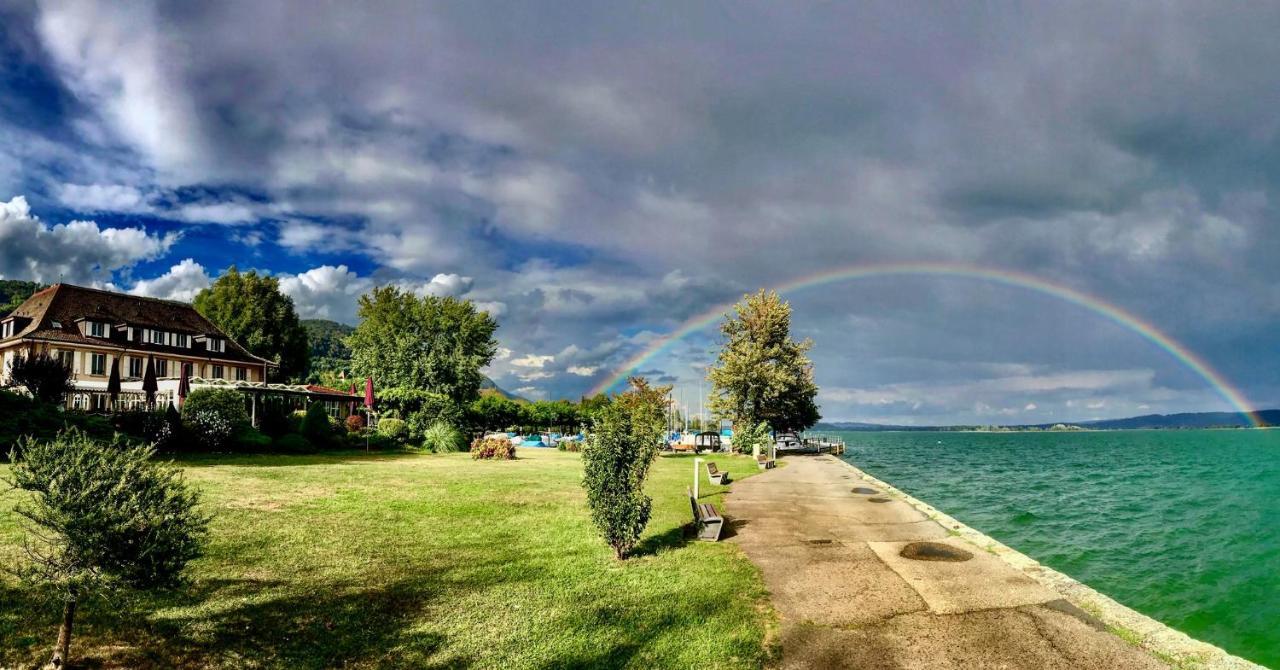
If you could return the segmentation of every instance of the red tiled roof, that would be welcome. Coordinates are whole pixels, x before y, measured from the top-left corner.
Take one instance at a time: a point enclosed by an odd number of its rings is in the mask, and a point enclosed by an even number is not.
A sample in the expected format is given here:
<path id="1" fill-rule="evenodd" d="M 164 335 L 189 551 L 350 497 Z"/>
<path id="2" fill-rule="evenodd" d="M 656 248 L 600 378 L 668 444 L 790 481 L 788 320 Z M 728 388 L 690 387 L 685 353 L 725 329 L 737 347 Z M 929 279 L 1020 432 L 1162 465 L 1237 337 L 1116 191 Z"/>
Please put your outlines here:
<path id="1" fill-rule="evenodd" d="M 337 395 L 358 399 L 364 396 L 349 393 L 349 392 L 318 385 L 306 385 L 305 387 L 307 391 L 320 394 Z"/>

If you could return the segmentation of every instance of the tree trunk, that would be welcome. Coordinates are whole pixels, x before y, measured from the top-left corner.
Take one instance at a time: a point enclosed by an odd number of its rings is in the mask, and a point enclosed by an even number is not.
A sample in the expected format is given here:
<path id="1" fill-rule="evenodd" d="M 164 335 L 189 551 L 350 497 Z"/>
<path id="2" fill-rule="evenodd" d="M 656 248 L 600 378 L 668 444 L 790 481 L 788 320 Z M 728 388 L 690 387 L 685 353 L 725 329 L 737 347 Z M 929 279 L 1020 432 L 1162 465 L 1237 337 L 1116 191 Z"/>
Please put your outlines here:
<path id="1" fill-rule="evenodd" d="M 71 640 L 73 620 L 77 603 L 75 595 L 69 595 L 64 602 L 64 610 L 54 654 L 47 668 L 58 670 L 65 667 L 68 659 Z"/>

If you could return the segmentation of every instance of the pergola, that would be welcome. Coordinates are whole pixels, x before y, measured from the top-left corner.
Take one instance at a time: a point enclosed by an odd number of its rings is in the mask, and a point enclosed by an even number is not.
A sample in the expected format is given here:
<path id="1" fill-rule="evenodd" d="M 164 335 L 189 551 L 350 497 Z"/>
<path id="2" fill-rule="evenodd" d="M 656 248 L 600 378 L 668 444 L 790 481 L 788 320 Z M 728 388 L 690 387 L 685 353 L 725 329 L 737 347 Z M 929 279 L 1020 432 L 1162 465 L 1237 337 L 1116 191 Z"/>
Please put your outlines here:
<path id="1" fill-rule="evenodd" d="M 348 404 L 348 413 L 354 413 L 356 405 L 363 400 L 362 396 L 314 385 L 288 384 L 191 377 L 189 381 L 192 390 L 203 388 L 219 388 L 235 390 L 244 393 L 250 397 L 250 412 L 253 425 L 258 426 L 257 413 L 258 402 L 270 397 L 285 398 L 295 401 L 295 407 L 304 408 L 316 401 L 328 401 Z"/>

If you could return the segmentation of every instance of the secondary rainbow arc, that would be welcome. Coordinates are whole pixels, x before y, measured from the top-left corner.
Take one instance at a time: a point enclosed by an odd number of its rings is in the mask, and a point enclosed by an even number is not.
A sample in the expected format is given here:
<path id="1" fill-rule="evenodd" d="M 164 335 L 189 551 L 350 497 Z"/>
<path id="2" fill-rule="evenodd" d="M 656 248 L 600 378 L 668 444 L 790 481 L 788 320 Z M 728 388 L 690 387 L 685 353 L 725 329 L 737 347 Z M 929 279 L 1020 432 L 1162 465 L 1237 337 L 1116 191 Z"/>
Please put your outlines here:
<path id="1" fill-rule="evenodd" d="M 1223 398 L 1255 426 L 1263 425 L 1252 405 L 1245 395 L 1202 358 L 1152 324 L 1123 308 L 1092 295 L 1024 272 L 955 263 L 917 262 L 911 263 L 860 264 L 831 269 L 799 277 L 772 287 L 777 293 L 783 294 L 832 283 L 875 277 L 910 276 L 934 276 L 983 280 L 1045 294 L 1082 307 L 1142 336 L 1169 354 L 1187 368 L 1202 378 Z M 733 301 L 716 305 L 687 320 L 674 331 L 656 340 L 629 359 L 611 375 L 591 389 L 590 394 L 607 392 L 623 382 L 637 370 L 684 338 L 716 323 L 734 306 Z"/>

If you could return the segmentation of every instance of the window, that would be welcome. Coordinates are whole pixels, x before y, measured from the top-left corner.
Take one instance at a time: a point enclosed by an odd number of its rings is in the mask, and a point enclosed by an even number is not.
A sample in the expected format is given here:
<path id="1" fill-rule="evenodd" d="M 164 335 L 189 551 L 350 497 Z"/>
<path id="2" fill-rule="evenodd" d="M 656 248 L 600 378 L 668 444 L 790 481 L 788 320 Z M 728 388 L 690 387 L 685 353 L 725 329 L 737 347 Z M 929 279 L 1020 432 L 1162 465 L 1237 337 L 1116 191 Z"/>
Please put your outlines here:
<path id="1" fill-rule="evenodd" d="M 189 336 L 185 334 L 174 334 L 174 339 L 173 344 L 178 347 L 185 348 L 189 348 Z"/>
<path id="2" fill-rule="evenodd" d="M 217 379 L 222 379 L 224 376 L 224 366 L 220 365 L 212 365 L 211 377 Z"/>
<path id="3" fill-rule="evenodd" d="M 336 401 L 324 401 L 326 411 L 330 417 L 337 418 L 340 412 L 340 403 Z"/>
<path id="4" fill-rule="evenodd" d="M 130 357 L 128 361 L 128 376 L 132 378 L 139 378 L 144 376 L 144 360 L 138 357 Z"/>
<path id="5" fill-rule="evenodd" d="M 106 371 L 105 365 L 106 359 L 106 354 L 91 354 L 91 374 L 96 375 L 104 375 Z"/>
<path id="6" fill-rule="evenodd" d="M 246 381 L 247 377 L 247 369 L 242 367 L 235 367 L 234 370 L 235 381 Z"/>
<path id="7" fill-rule="evenodd" d="M 10 321 L 6 321 L 0 329 L 0 338 L 7 338 L 12 337 L 14 330 L 14 323 L 11 319 Z"/>
<path id="8" fill-rule="evenodd" d="M 223 340 L 216 338 L 209 338 L 207 347 L 210 352 L 224 352 L 225 348 L 225 343 Z"/>
<path id="9" fill-rule="evenodd" d="M 155 363 L 155 373 L 158 378 L 168 376 L 168 360 L 162 359 L 157 359 Z"/>
<path id="10" fill-rule="evenodd" d="M 88 325 L 89 335 L 93 337 L 102 338 L 107 337 L 107 331 L 106 324 L 101 322 L 89 322 Z"/>
<path id="11" fill-rule="evenodd" d="M 146 330 L 146 341 L 152 344 L 161 345 L 166 345 L 166 333 L 163 331 L 152 329 Z"/>
<path id="12" fill-rule="evenodd" d="M 74 368 L 74 353 L 70 351 L 57 351 L 56 356 L 59 361 L 66 369 L 71 370 Z"/>

